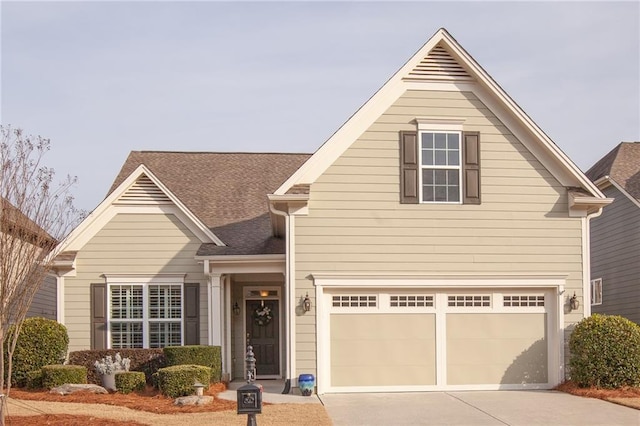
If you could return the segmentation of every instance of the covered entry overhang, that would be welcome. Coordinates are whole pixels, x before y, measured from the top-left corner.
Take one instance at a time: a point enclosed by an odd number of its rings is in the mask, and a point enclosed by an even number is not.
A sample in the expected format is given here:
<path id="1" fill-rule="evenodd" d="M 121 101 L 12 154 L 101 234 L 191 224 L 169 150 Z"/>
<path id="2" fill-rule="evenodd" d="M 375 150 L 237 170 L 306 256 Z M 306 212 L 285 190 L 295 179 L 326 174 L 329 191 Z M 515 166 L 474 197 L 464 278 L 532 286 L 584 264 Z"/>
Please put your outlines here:
<path id="1" fill-rule="evenodd" d="M 480 390 L 499 389 L 546 389 L 558 384 L 563 376 L 565 278 L 546 276 L 502 276 L 498 277 L 464 276 L 449 277 L 333 275 L 314 274 L 318 316 L 318 393 L 345 392 Z"/>
<path id="2" fill-rule="evenodd" d="M 269 323 L 258 329 L 270 335 L 269 345 L 263 345 L 264 341 L 251 343 L 264 349 L 261 362 L 267 357 L 271 366 L 263 377 L 279 378 L 284 376 L 289 362 L 288 352 L 289 346 L 287 335 L 290 318 L 288 312 L 290 304 L 286 287 L 286 262 L 284 254 L 264 254 L 260 255 L 225 255 L 199 256 L 195 258 L 204 265 L 204 274 L 208 277 L 206 307 L 201 305 L 201 311 L 206 308 L 207 316 L 207 341 L 209 345 L 222 346 L 222 368 L 223 378 L 230 380 L 244 378 L 244 357 L 248 336 L 252 331 L 251 314 L 257 308 L 266 306 L 273 310 Z"/>

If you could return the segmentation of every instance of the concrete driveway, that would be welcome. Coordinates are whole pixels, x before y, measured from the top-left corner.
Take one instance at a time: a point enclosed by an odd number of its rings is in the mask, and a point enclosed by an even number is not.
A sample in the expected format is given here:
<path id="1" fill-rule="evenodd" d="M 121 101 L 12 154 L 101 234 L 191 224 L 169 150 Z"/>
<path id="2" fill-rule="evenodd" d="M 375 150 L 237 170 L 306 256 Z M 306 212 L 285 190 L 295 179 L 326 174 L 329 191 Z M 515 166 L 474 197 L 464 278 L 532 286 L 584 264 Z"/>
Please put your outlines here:
<path id="1" fill-rule="evenodd" d="M 565 393 L 550 391 L 471 391 L 463 392 L 393 393 L 341 394 L 328 394 L 319 396 L 335 426 L 382 425 L 396 426 L 409 425 L 581 425 L 640 425 L 640 411 L 600 400 L 573 396 Z"/>

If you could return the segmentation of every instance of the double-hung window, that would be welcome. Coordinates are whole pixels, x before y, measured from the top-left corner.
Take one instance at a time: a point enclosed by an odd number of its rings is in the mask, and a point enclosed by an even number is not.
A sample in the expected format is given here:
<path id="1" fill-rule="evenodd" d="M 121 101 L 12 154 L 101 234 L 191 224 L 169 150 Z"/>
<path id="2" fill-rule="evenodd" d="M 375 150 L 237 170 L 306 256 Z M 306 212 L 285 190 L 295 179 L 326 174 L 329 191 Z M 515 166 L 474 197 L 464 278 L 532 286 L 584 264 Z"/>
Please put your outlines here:
<path id="1" fill-rule="evenodd" d="M 183 339 L 183 283 L 177 280 L 156 282 L 152 280 L 148 282 L 121 282 L 127 280 L 119 278 L 114 282 L 108 281 L 109 311 L 109 346 L 114 349 L 127 348 L 157 348 L 182 345 Z"/>
<path id="2" fill-rule="evenodd" d="M 461 132 L 420 132 L 420 169 L 422 202 L 434 202 L 459 203 L 461 199 Z"/>
<path id="3" fill-rule="evenodd" d="M 480 132 L 463 129 L 464 119 L 446 118 L 416 118 L 416 131 L 400 131 L 400 203 L 405 204 L 435 203 L 464 204 L 481 204 L 480 141 Z"/>

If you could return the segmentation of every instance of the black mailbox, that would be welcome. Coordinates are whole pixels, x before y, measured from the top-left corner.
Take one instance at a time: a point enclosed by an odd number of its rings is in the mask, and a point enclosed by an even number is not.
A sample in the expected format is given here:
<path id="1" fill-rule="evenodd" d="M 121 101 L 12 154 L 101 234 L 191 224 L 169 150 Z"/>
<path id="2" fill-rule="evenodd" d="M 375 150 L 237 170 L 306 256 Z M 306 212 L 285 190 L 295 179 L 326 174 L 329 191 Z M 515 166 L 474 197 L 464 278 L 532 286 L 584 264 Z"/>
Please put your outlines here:
<path id="1" fill-rule="evenodd" d="M 262 389 L 254 384 L 247 384 L 237 389 L 237 414 L 261 414 L 262 404 Z"/>

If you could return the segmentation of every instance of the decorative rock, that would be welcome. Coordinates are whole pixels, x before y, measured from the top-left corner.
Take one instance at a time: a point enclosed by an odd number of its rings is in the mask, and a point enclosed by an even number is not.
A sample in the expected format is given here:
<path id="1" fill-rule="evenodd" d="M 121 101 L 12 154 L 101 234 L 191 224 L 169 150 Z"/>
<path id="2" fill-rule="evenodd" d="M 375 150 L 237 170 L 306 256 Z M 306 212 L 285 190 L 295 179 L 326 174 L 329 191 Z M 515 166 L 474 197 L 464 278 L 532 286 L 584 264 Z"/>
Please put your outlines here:
<path id="1" fill-rule="evenodd" d="M 96 394 L 108 394 L 109 392 L 104 388 L 100 386 L 93 384 L 65 384 L 58 387 L 52 388 L 49 392 L 53 394 L 65 395 L 72 394 L 78 392 L 88 392 Z"/>
<path id="2" fill-rule="evenodd" d="M 213 400 L 213 396 L 200 396 L 193 395 L 187 396 L 177 398 L 174 402 L 174 405 L 180 406 L 193 405 L 203 405 L 210 404 Z"/>

